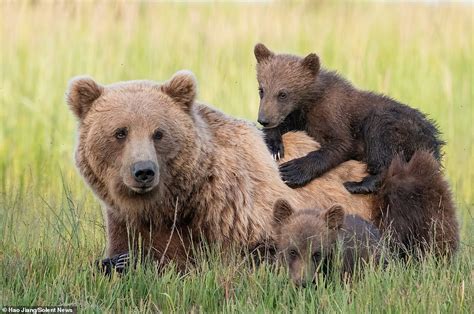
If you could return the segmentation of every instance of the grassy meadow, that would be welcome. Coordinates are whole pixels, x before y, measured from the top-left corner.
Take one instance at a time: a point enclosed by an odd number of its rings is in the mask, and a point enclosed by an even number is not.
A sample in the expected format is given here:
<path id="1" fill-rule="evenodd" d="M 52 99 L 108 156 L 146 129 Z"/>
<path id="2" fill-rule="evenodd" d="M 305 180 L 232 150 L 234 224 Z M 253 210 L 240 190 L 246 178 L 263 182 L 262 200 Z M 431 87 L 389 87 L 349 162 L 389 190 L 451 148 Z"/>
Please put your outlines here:
<path id="1" fill-rule="evenodd" d="M 80 2 L 2 1 L 0 5 L 1 18 L 0 59 L 1 80 L 0 91 L 0 305 L 76 305 L 80 311 L 101 312 L 252 312 L 367 312 L 472 313 L 474 306 L 474 186 L 474 67 L 474 6 L 470 4 L 408 4 L 356 2 L 333 2 L 298 4 L 241 3 L 191 4 Z M 364 278 L 349 285 L 332 282 L 325 287 L 295 289 L 282 272 L 275 272 L 266 267 L 250 270 L 239 262 L 226 262 L 212 257 L 187 274 L 178 274 L 171 268 L 159 275 L 147 268 L 139 268 L 121 278 L 108 279 L 96 274 L 92 262 L 104 254 L 105 232 L 100 203 L 94 198 L 75 169 L 73 161 L 76 122 L 64 102 L 68 79 L 76 75 L 88 74 L 103 83 L 135 79 L 167 80 L 178 69 L 192 69 L 199 81 L 199 99 L 235 116 L 257 120 L 258 98 L 253 47 L 259 40 L 275 50 L 303 54 L 317 51 L 324 66 L 337 70 L 360 87 L 382 92 L 422 110 L 437 121 L 446 141 L 444 165 L 456 199 L 461 227 L 461 251 L 451 264 L 437 263 L 429 259 L 420 264 L 390 264 L 386 270 L 369 268 Z"/>

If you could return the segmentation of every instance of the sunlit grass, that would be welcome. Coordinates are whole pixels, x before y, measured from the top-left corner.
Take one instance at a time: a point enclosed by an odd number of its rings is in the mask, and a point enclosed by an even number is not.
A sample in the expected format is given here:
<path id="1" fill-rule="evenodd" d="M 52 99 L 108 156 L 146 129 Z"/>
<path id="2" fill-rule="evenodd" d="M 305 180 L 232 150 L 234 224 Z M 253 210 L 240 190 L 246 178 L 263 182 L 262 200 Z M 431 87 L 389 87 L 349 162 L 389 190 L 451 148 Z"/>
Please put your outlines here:
<path id="1" fill-rule="evenodd" d="M 473 307 L 472 290 L 473 219 L 474 139 L 473 116 L 474 82 L 473 78 L 474 10 L 472 5 L 375 4 L 371 3 L 279 4 L 148 4 L 144 3 L 100 4 L 1 2 L 0 166 L 1 304 L 75 304 L 88 309 L 122 309 L 126 306 L 136 309 L 199 310 L 215 311 L 224 308 L 230 311 L 301 310 L 317 307 L 321 310 L 362 312 L 386 308 L 392 311 L 455 312 Z M 352 287 L 344 286 L 315 290 L 293 290 L 284 276 L 262 269 L 255 272 L 245 271 L 226 276 L 232 267 L 212 267 L 207 271 L 198 271 L 183 278 L 171 271 L 159 276 L 145 270 L 109 281 L 93 276 L 89 263 L 102 255 L 105 239 L 100 206 L 75 170 L 72 158 L 76 123 L 65 105 L 64 94 L 69 78 L 79 74 L 88 74 L 103 83 L 134 79 L 166 80 L 178 69 L 190 69 L 196 74 L 199 84 L 199 99 L 215 106 L 232 115 L 256 120 L 258 101 L 253 45 L 260 40 L 274 50 L 303 54 L 317 51 L 326 67 L 337 70 L 360 87 L 382 92 L 428 113 L 439 124 L 446 142 L 444 164 L 458 204 L 462 231 L 462 252 L 452 265 L 440 267 L 431 262 L 406 269 L 398 264 L 383 272 L 375 271 Z M 235 296 L 227 300 L 221 284 L 221 276 L 228 278 Z"/>

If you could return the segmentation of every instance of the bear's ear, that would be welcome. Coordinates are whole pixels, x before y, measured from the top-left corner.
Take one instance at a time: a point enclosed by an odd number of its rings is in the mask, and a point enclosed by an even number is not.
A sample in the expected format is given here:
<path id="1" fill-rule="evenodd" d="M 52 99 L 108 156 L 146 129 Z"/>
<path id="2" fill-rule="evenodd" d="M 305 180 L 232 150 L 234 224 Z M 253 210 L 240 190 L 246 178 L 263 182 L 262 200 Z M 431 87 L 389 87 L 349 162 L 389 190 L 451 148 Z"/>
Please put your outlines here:
<path id="1" fill-rule="evenodd" d="M 182 70 L 174 74 L 171 79 L 166 82 L 161 86 L 161 90 L 166 94 L 182 105 L 183 109 L 187 112 L 189 112 L 195 99 L 197 91 L 197 84 L 196 79 L 193 73 L 186 70 Z"/>
<path id="2" fill-rule="evenodd" d="M 70 81 L 68 90 L 67 95 L 67 102 L 71 110 L 76 116 L 79 120 L 83 120 L 91 107 L 94 101 L 100 97 L 103 92 L 103 87 L 95 82 L 92 78 L 83 76 L 74 78 Z"/>
<path id="3" fill-rule="evenodd" d="M 310 71 L 313 75 L 317 75 L 320 69 L 320 63 L 319 58 L 315 53 L 311 53 L 305 57 L 301 62 L 302 66 Z"/>
<path id="4" fill-rule="evenodd" d="M 326 221 L 328 228 L 333 229 L 338 229 L 342 227 L 344 221 L 344 217 L 345 215 L 343 207 L 340 205 L 336 204 L 331 207 L 324 213 L 324 217 Z"/>
<path id="5" fill-rule="evenodd" d="M 293 213 L 294 211 L 291 205 L 286 200 L 282 199 L 278 199 L 274 204 L 273 209 L 274 221 L 278 224 L 280 224 L 287 220 Z"/>
<path id="6" fill-rule="evenodd" d="M 274 56 L 274 53 L 268 49 L 265 45 L 261 43 L 257 43 L 254 48 L 254 52 L 257 62 L 258 63 L 259 63 Z"/>

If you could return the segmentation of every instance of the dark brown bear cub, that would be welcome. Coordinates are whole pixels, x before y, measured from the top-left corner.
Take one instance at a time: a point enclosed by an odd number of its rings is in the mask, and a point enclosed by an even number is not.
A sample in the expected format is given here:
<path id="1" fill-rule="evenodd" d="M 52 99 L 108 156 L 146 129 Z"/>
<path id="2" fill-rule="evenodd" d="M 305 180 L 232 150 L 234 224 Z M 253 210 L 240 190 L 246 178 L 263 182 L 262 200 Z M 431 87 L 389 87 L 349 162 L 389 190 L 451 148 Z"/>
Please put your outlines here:
<path id="1" fill-rule="evenodd" d="M 459 248 L 459 226 L 456 216 L 456 209 L 448 183 L 444 178 L 438 162 L 429 152 L 417 150 L 409 162 L 405 162 L 400 156 L 395 156 L 382 180 L 381 186 L 375 197 L 374 209 L 371 215 L 373 222 L 390 241 L 392 251 L 402 257 L 412 256 L 421 257 L 429 253 L 433 253 L 437 256 L 444 257 L 451 257 Z"/>
<path id="2" fill-rule="evenodd" d="M 303 286 L 315 282 L 319 272 L 326 276 L 339 263 L 342 268 L 341 274 L 343 277 L 352 276 L 356 267 L 361 266 L 371 261 L 377 262 L 380 258 L 379 251 L 381 240 L 378 229 L 370 223 L 355 215 L 346 215 L 341 205 L 335 205 L 326 210 L 308 209 L 295 211 L 286 200 L 280 199 L 274 204 L 274 217 L 276 233 L 276 247 L 278 251 L 282 255 L 292 280 L 297 286 Z"/>
<path id="3" fill-rule="evenodd" d="M 360 182 L 346 182 L 345 186 L 352 193 L 370 193 L 376 191 L 379 185 L 381 173 L 388 168 L 395 154 L 402 154 L 408 162 L 416 150 L 424 150 L 431 151 L 439 162 L 441 155 L 440 148 L 444 144 L 435 125 L 421 112 L 382 95 L 357 89 L 346 80 L 334 72 L 321 69 L 318 56 L 312 53 L 304 58 L 286 54 L 274 54 L 262 44 L 257 44 L 254 51 L 257 61 L 257 77 L 259 85 L 260 103 L 258 121 L 264 128 L 267 145 L 275 158 L 281 158 L 285 152 L 280 136 L 288 131 L 304 130 L 322 145 L 320 150 L 311 152 L 304 157 L 289 161 L 280 166 L 281 177 L 291 187 L 300 187 L 346 160 L 356 159 L 367 163 L 369 175 Z"/>

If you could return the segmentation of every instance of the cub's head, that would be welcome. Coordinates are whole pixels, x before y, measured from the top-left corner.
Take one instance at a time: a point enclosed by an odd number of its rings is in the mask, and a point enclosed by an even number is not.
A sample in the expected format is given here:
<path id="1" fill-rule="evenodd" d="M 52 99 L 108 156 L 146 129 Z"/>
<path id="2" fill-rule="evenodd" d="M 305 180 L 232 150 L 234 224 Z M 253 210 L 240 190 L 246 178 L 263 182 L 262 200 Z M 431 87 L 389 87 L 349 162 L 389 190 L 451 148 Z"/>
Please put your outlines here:
<path id="1" fill-rule="evenodd" d="M 320 68 L 319 58 L 316 54 L 312 53 L 303 58 L 297 56 L 285 54 L 275 54 L 262 44 L 260 43 L 254 47 L 254 52 L 257 62 L 257 78 L 259 86 L 260 106 L 259 108 L 258 121 L 264 128 L 272 128 L 277 126 L 292 112 L 297 109 L 303 104 L 311 101 L 313 93 L 312 87 L 319 72 Z"/>
<path id="2" fill-rule="evenodd" d="M 72 78 L 67 95 L 67 103 L 79 122 L 79 137 L 76 152 L 76 163 L 83 176 L 97 194 L 105 201 L 124 206 L 146 206 L 146 203 L 158 201 L 159 190 L 165 187 L 164 182 L 170 182 L 174 174 L 170 166 L 177 162 L 186 163 L 188 156 L 192 156 L 197 136 L 194 124 L 193 104 L 196 94 L 196 82 L 193 74 L 186 71 L 180 71 L 164 84 L 160 84 L 149 81 L 137 81 L 123 82 L 105 86 L 97 83 L 92 79 L 87 77 Z"/>
<path id="3" fill-rule="evenodd" d="M 276 230 L 276 243 L 277 249 L 289 271 L 292 281 L 299 286 L 304 286 L 315 282 L 318 273 L 323 273 L 337 241 L 339 230 L 342 228 L 344 220 L 344 211 L 341 206 L 335 205 L 326 210 L 308 209 L 295 211 L 286 200 L 280 199 L 274 205 L 274 223 Z"/>

